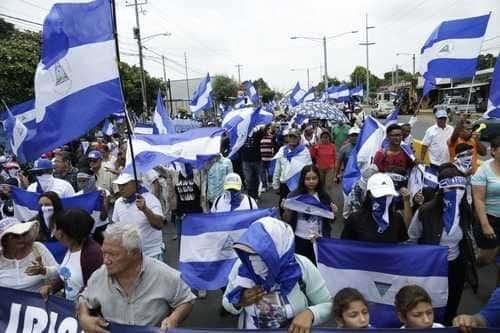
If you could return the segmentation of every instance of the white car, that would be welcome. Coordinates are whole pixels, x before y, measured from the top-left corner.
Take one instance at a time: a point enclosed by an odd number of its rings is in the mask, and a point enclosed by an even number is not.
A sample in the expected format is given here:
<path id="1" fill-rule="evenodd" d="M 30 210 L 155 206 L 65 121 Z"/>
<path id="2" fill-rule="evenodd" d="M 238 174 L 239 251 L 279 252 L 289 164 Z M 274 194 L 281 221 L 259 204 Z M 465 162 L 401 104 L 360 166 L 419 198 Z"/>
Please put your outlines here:
<path id="1" fill-rule="evenodd" d="M 383 101 L 379 101 L 376 106 L 373 110 L 371 115 L 377 118 L 384 118 L 388 116 L 394 109 L 395 107 L 393 103 L 391 102 Z"/>

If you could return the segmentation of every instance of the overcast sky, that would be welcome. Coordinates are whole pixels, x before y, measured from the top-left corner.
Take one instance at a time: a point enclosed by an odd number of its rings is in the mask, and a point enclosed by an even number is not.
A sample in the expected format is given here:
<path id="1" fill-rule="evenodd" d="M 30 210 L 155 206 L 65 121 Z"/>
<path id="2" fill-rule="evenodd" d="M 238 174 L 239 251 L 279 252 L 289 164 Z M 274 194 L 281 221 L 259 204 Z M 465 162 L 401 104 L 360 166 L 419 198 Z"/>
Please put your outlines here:
<path id="1" fill-rule="evenodd" d="M 285 92 L 299 80 L 303 88 L 307 87 L 307 78 L 305 68 L 309 67 L 312 84 L 317 84 L 320 78 L 320 66 L 323 62 L 322 43 L 309 40 L 290 40 L 291 36 L 321 37 L 334 35 L 351 30 L 359 30 L 358 34 L 351 34 L 332 39 L 327 42 L 328 74 L 346 81 L 356 65 L 366 66 L 365 47 L 357 45 L 365 39 L 365 15 L 368 14 L 369 25 L 376 27 L 369 30 L 369 40 L 377 44 L 370 47 L 370 68 L 379 78 L 397 64 L 405 70 L 411 71 L 411 56 L 396 56 L 397 52 L 417 53 L 417 71 L 419 50 L 432 31 L 441 21 L 486 14 L 492 12 L 483 47 L 483 53 L 490 52 L 497 55 L 500 50 L 500 0 L 320 0 L 310 1 L 288 0 L 149 0 L 141 7 L 145 12 L 139 16 L 141 24 L 141 35 L 146 36 L 167 32 L 172 34 L 168 37 L 160 36 L 146 41 L 145 46 L 169 58 L 166 63 L 167 77 L 174 79 L 184 79 L 184 51 L 187 55 L 189 77 L 199 77 L 210 71 L 211 75 L 224 74 L 237 78 L 236 64 L 241 64 L 241 80 L 264 78 L 272 88 Z M 118 28 L 122 60 L 132 64 L 138 64 L 137 47 L 132 30 L 135 25 L 135 13 L 132 0 L 126 1 L 117 0 Z M 47 0 L 1 0 L 0 13 L 14 16 L 42 23 L 52 4 L 59 1 Z M 163 74 L 161 62 L 154 58 L 147 57 L 144 64 L 147 71 L 154 76 L 161 78 Z M 34 25 L 22 23 L 16 26 L 25 29 L 39 30 Z M 290 71 L 293 67 L 304 71 Z M 145 51 L 146 55 L 154 56 L 151 52 Z"/>

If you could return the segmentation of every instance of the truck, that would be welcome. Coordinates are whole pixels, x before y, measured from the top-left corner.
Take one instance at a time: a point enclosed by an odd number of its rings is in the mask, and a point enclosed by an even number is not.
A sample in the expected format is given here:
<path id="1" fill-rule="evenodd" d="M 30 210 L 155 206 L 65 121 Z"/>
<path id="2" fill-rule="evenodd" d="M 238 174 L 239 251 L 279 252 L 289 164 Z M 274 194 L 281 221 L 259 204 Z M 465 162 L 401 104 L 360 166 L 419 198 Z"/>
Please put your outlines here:
<path id="1" fill-rule="evenodd" d="M 434 106 L 433 109 L 433 113 L 435 113 L 439 110 L 445 110 L 452 118 L 456 115 L 463 114 L 471 114 L 477 112 L 477 108 L 475 104 L 468 103 L 468 99 L 462 96 L 445 96 L 441 103 Z"/>

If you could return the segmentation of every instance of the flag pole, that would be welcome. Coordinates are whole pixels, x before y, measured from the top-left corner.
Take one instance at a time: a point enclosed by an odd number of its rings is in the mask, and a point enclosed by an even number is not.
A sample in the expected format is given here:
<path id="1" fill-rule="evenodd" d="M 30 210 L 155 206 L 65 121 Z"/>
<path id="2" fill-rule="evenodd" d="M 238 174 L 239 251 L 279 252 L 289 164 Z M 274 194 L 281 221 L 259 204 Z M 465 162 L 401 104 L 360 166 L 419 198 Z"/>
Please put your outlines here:
<path id="1" fill-rule="evenodd" d="M 132 128 L 129 115 L 127 110 L 124 96 L 124 92 L 121 80 L 120 78 L 120 83 L 122 95 L 122 99 L 124 107 L 124 111 L 126 120 L 127 132 L 128 139 L 131 158 L 134 178 L 136 185 L 136 192 L 138 187 L 138 181 L 137 172 L 132 142 Z M 115 40 L 115 47 L 118 69 L 119 69 L 120 60 L 119 45 L 117 28 L 116 7 L 115 0 L 110 0 L 111 5 L 112 9 L 113 31 L 114 36 Z"/>

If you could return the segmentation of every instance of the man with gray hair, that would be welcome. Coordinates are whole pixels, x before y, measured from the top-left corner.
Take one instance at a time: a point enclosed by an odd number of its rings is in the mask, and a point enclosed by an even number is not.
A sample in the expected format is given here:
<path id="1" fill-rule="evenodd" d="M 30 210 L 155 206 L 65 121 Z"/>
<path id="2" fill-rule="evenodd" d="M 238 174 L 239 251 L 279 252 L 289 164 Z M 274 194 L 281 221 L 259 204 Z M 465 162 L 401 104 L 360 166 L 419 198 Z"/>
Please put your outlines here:
<path id="1" fill-rule="evenodd" d="M 190 313 L 195 296 L 181 279 L 179 272 L 160 261 L 149 257 L 142 254 L 142 243 L 137 226 L 130 224 L 111 224 L 104 233 L 104 240 L 102 248 L 104 265 L 94 272 L 88 281 L 87 286 L 77 299 L 77 316 L 83 331 L 100 333 L 107 332 L 106 328 L 108 321 L 121 324 L 159 326 L 164 329 L 177 327 Z"/>

